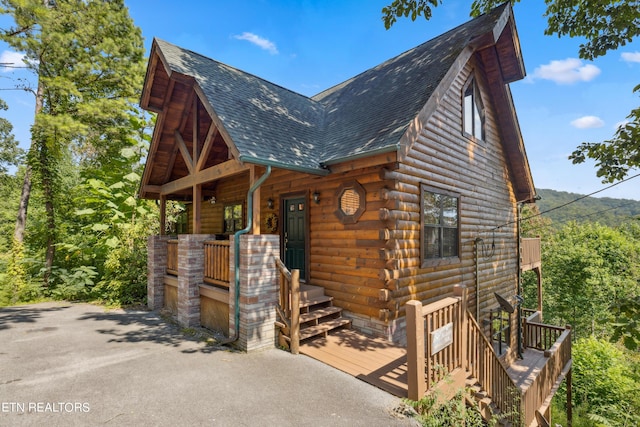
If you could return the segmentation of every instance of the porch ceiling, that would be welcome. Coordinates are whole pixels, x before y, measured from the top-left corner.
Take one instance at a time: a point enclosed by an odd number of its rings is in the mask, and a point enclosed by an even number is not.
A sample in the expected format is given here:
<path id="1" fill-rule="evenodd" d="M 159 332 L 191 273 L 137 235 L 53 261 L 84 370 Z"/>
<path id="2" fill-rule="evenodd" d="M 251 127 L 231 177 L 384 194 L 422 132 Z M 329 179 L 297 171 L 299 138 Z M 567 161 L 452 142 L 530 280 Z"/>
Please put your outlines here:
<path id="1" fill-rule="evenodd" d="M 156 51 L 148 71 L 145 92 L 145 97 L 140 101 L 143 107 L 158 113 L 156 124 L 140 190 L 141 198 L 158 199 L 162 195 L 175 200 L 190 200 L 192 196 L 192 188 L 184 185 L 168 185 L 176 182 L 184 184 L 185 180 L 202 184 L 202 193 L 205 197 L 215 192 L 216 183 L 212 181 L 200 182 L 203 176 L 202 172 L 213 167 L 219 166 L 229 161 L 232 156 L 228 145 L 198 94 L 194 79 L 174 72 L 169 74 L 162 60 L 160 52 Z M 217 178 L 219 173 L 211 173 L 207 176 Z M 229 173 L 228 164 L 222 173 Z"/>

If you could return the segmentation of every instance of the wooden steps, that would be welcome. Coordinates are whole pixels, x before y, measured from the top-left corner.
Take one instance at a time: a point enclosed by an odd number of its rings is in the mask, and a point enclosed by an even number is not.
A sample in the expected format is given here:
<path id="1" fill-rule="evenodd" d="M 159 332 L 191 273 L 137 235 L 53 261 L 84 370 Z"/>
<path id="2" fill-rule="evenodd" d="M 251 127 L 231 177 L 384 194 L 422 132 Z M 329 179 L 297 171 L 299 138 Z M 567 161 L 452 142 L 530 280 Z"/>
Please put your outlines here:
<path id="1" fill-rule="evenodd" d="M 342 309 L 333 305 L 333 297 L 326 296 L 322 287 L 304 284 L 300 286 L 300 341 L 308 340 L 319 336 L 325 337 L 333 330 L 350 327 L 351 320 L 342 317 Z M 281 338 L 288 343 L 291 341 L 290 336 L 290 332 L 282 322 L 276 322 L 276 326 L 280 327 Z"/>
<path id="2" fill-rule="evenodd" d="M 471 406 L 476 406 L 480 412 L 484 420 L 490 420 L 493 418 L 497 419 L 497 425 L 504 427 L 510 426 L 509 421 L 500 417 L 500 410 L 495 405 L 492 400 L 488 395 L 488 393 L 484 390 L 473 376 L 469 375 L 466 381 L 467 396 L 466 403 Z"/>

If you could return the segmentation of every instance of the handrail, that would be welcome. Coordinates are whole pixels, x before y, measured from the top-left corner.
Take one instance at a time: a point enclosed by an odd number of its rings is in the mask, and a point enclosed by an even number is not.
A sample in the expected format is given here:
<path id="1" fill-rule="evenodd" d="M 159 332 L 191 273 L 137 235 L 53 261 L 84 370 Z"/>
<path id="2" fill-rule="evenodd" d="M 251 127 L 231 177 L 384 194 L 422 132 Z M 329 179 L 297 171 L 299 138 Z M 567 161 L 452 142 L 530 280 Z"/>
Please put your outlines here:
<path id="1" fill-rule="evenodd" d="M 300 332 L 300 283 L 299 278 L 300 274 L 300 270 L 296 269 L 289 271 L 282 261 L 278 257 L 274 257 L 276 267 L 279 272 L 279 299 L 276 311 L 278 316 L 288 332 L 290 341 L 290 350 L 292 354 L 299 354 Z"/>
<path id="2" fill-rule="evenodd" d="M 467 369 L 478 382 L 480 386 L 488 395 L 499 410 L 508 417 L 514 425 L 519 425 L 519 418 L 521 411 L 521 394 L 502 363 L 496 354 L 490 342 L 482 332 L 474 317 L 467 310 L 468 338 L 468 346 Z"/>
<path id="3" fill-rule="evenodd" d="M 548 404 L 548 398 L 551 394 L 553 389 L 563 378 L 564 370 L 570 367 L 571 353 L 571 329 L 567 328 L 560 334 L 552 345 L 548 349 L 544 351 L 544 355 L 547 359 L 544 365 L 529 387 L 525 391 L 522 398 L 523 418 L 525 425 L 530 425 L 535 417 L 535 411 Z M 555 327 L 549 327 L 549 329 L 559 329 Z"/>

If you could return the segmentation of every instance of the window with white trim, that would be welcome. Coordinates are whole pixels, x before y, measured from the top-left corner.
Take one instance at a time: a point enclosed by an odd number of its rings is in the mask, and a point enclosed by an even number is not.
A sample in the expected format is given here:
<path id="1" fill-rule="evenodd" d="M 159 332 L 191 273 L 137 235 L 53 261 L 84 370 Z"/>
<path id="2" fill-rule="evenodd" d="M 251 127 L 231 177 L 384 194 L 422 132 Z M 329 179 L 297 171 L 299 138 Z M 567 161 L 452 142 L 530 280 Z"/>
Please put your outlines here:
<path id="1" fill-rule="evenodd" d="M 478 87 L 474 79 L 471 79 L 465 87 L 463 99 L 463 132 L 479 140 L 484 140 L 485 116 L 484 108 Z"/>

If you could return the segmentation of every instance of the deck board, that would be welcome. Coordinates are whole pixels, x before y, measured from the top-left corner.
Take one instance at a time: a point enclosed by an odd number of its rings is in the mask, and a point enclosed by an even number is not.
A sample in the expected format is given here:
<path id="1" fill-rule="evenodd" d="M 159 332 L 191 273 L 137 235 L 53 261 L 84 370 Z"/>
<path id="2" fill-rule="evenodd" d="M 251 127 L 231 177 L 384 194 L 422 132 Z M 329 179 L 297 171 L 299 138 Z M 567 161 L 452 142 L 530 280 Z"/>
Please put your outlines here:
<path id="1" fill-rule="evenodd" d="M 399 397 L 408 397 L 408 385 L 406 358 L 406 349 L 382 339 L 369 337 L 353 330 L 345 329 L 333 332 L 326 337 L 320 337 L 300 344 L 300 353 L 304 354 L 362 380 Z M 526 391 L 540 372 L 547 360 L 544 356 L 544 352 L 532 349 L 526 349 L 523 354 L 523 359 L 515 361 L 507 370 L 509 375 L 522 392 Z"/>
<path id="2" fill-rule="evenodd" d="M 507 370 L 508 374 L 513 380 L 516 386 L 523 392 L 529 388 L 544 366 L 548 359 L 549 358 L 544 357 L 544 352 L 537 350 L 528 348 L 524 350 L 522 359 L 516 359 Z"/>
<path id="3" fill-rule="evenodd" d="M 384 340 L 365 336 L 352 330 L 340 330 L 324 337 L 300 344 L 300 353 L 304 354 L 371 384 L 399 397 L 407 397 L 407 382 L 406 349 L 402 348 Z"/>

